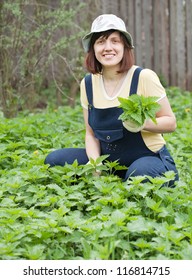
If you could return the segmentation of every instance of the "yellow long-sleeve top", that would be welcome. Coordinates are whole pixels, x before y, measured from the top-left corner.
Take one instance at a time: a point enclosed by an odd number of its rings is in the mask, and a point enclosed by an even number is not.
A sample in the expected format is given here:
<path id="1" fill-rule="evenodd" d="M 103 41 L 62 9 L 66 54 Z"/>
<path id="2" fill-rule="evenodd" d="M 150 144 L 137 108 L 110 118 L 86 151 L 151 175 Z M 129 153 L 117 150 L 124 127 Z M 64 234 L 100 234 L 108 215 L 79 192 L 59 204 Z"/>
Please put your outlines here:
<path id="1" fill-rule="evenodd" d="M 95 108 L 100 108 L 104 109 L 105 108 L 118 107 L 119 105 L 118 97 L 127 98 L 129 94 L 132 78 L 134 71 L 138 66 L 134 65 L 129 70 L 125 78 L 121 87 L 115 96 L 111 97 L 108 96 L 105 90 L 102 75 L 100 74 L 92 75 L 93 99 L 93 104 Z M 155 72 L 149 69 L 143 69 L 140 74 L 138 83 L 137 94 L 145 96 L 145 97 L 150 96 L 155 96 L 159 97 L 159 100 L 165 97 L 166 93 L 164 88 L 161 84 L 159 79 Z M 145 144 L 151 151 L 156 152 L 165 144 L 165 141 L 161 134 L 148 132 L 149 131 L 142 130 L 141 133 L 143 140 Z M 85 82 L 84 78 L 81 82 L 80 90 L 81 92 L 80 100 L 81 98 L 81 104 L 83 108 L 88 109 L 88 102 L 85 87 Z"/>

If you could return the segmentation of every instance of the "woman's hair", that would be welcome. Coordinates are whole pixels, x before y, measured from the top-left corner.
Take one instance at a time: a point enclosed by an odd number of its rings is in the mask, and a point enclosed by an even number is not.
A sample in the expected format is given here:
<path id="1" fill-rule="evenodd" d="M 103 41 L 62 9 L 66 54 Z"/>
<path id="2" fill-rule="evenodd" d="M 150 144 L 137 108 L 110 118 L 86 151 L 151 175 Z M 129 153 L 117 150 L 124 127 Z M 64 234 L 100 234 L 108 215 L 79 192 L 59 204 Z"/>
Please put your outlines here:
<path id="1" fill-rule="evenodd" d="M 93 34 L 91 39 L 90 44 L 89 50 L 85 57 L 85 66 L 88 71 L 89 72 L 93 74 L 98 74 L 102 72 L 102 66 L 98 60 L 96 59 L 94 49 L 94 45 L 97 39 L 102 36 L 105 38 L 107 38 L 114 32 L 118 30 L 107 30 L 107 31 L 96 33 Z M 135 61 L 134 56 L 132 49 L 123 33 L 119 32 L 122 40 L 124 44 L 124 53 L 123 57 L 121 61 L 120 68 L 118 72 L 118 73 L 122 73 L 127 71 L 131 68 Z"/>

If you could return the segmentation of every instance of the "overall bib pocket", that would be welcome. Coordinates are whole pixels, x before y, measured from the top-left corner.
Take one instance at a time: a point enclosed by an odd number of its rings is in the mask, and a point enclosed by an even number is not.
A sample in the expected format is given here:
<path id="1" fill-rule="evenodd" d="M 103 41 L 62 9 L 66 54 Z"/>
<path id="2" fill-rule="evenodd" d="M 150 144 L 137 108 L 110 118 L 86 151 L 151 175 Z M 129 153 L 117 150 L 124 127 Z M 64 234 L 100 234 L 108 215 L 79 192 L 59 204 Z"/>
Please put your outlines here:
<path id="1" fill-rule="evenodd" d="M 120 129 L 110 130 L 96 130 L 94 131 L 95 137 L 99 139 L 100 141 L 108 143 L 111 143 L 118 140 L 123 138 L 124 134 L 123 135 L 123 130 L 121 127 Z"/>

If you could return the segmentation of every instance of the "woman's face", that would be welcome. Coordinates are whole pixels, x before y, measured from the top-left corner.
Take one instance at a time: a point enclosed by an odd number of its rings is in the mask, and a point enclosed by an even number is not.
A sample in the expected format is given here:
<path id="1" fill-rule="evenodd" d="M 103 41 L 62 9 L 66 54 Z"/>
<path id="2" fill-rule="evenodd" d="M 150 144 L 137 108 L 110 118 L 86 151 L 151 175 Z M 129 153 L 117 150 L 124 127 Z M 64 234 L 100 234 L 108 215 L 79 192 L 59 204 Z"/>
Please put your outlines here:
<path id="1" fill-rule="evenodd" d="M 124 44 L 119 32 L 117 31 L 115 31 L 106 38 L 107 37 L 102 36 L 97 39 L 94 44 L 94 50 L 96 59 L 101 63 L 102 67 L 113 67 L 119 65 L 123 57 L 124 51 Z"/>

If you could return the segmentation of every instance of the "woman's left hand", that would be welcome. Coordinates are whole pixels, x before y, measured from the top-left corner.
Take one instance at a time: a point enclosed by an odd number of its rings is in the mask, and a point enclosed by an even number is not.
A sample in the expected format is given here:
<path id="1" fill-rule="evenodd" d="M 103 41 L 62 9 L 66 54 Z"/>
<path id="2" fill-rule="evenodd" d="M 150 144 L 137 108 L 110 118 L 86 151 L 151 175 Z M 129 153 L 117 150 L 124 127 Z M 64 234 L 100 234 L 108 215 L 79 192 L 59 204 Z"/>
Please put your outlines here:
<path id="1" fill-rule="evenodd" d="M 124 120 L 123 125 L 127 130 L 131 132 L 136 133 L 142 130 L 145 126 L 145 121 L 143 125 L 138 127 L 139 126 L 136 126 L 134 122 L 129 121 L 125 121 Z"/>

